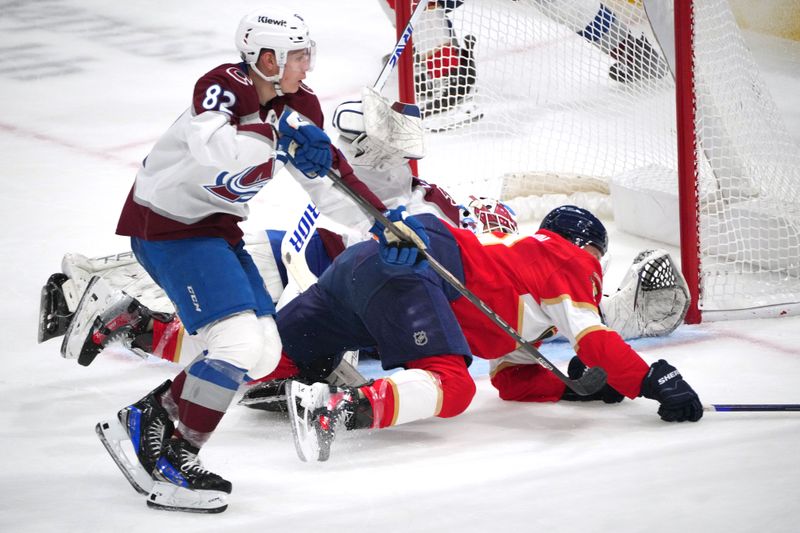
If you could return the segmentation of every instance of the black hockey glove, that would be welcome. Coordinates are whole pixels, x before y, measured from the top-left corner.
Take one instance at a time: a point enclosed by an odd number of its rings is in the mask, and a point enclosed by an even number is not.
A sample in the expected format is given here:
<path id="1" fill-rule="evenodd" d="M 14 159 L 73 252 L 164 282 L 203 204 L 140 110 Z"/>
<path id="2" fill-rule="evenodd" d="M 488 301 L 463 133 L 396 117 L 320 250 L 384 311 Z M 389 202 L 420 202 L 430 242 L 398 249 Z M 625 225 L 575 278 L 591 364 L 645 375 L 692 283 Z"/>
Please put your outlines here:
<path id="1" fill-rule="evenodd" d="M 660 360 L 652 364 L 642 383 L 641 390 L 641 395 L 646 398 L 653 399 L 661 403 L 658 413 L 662 419 L 669 422 L 698 421 L 703 415 L 703 407 L 698 396 L 688 383 L 684 380 L 678 370 L 664 360 Z"/>

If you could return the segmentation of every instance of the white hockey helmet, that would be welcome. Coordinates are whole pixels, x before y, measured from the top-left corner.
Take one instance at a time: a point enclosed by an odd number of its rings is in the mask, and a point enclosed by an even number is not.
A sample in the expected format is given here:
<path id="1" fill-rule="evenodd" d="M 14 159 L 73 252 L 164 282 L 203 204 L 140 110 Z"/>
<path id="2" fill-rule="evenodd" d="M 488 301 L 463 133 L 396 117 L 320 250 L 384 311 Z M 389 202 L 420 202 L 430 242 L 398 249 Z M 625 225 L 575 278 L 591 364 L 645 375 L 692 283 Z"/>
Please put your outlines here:
<path id="1" fill-rule="evenodd" d="M 246 15 L 240 20 L 235 36 L 235 42 L 242 59 L 264 80 L 274 83 L 280 94 L 278 83 L 283 75 L 289 52 L 297 50 L 308 50 L 310 58 L 309 71 L 313 69 L 316 52 L 315 42 L 310 38 L 309 30 L 304 20 L 298 15 L 289 11 L 271 8 L 254 11 Z M 276 76 L 267 77 L 257 69 L 256 65 L 261 53 L 265 49 L 271 50 L 275 53 L 276 61 L 280 70 Z"/>

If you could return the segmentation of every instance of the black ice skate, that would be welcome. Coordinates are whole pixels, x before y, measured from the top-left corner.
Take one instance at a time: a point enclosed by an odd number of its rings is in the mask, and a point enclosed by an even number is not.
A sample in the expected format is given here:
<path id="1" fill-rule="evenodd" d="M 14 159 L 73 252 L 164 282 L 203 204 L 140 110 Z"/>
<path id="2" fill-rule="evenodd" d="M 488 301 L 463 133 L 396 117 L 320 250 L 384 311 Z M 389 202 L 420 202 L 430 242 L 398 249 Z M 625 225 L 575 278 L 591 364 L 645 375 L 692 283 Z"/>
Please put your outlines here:
<path id="1" fill-rule="evenodd" d="M 664 78 L 668 72 L 668 65 L 644 35 L 635 39 L 629 34 L 615 49 L 610 52 L 611 57 L 616 61 L 609 69 L 609 75 L 612 80 L 622 83 L 630 83 L 643 80 Z"/>
<path id="2" fill-rule="evenodd" d="M 112 289 L 102 278 L 92 277 L 75 312 L 61 347 L 62 356 L 69 359 L 77 359 L 79 364 L 87 367 L 102 350 L 112 342 L 118 342 L 142 357 L 146 357 L 152 340 L 149 330 L 152 319 L 166 322 L 172 319 L 171 315 L 153 312 L 126 293 Z"/>
<path id="3" fill-rule="evenodd" d="M 276 379 L 253 385 L 247 389 L 238 404 L 251 408 L 265 411 L 283 413 L 287 412 L 287 400 L 286 385 L 289 379 Z"/>
<path id="4" fill-rule="evenodd" d="M 146 495 L 152 490 L 154 482 L 153 473 L 157 460 L 161 456 L 164 441 L 172 435 L 174 426 L 166 410 L 162 406 L 158 398 L 171 387 L 171 381 L 167 380 L 139 401 L 118 411 L 116 420 L 100 422 L 96 427 L 97 434 L 104 446 L 126 478 L 137 492 Z M 134 457 L 128 455 L 123 448 L 123 442 L 128 442 L 132 445 Z"/>
<path id="5" fill-rule="evenodd" d="M 64 283 L 69 279 L 64 273 L 53 273 L 41 290 L 39 327 L 37 339 L 39 343 L 65 334 L 68 328 L 73 315 L 69 309 L 63 288 Z"/>
<path id="6" fill-rule="evenodd" d="M 287 413 L 287 398 L 286 383 L 291 380 L 283 378 L 254 384 L 246 390 L 238 404 L 251 408 L 270 412 Z M 339 364 L 324 380 L 327 383 L 342 387 L 359 387 L 369 382 L 350 361 L 357 363 L 358 359 L 358 352 L 348 352 L 349 359 L 345 358 Z M 301 377 L 294 377 L 293 380 L 308 384 L 314 381 Z"/>
<path id="7" fill-rule="evenodd" d="M 302 461 L 327 461 L 330 455 L 330 448 L 334 440 L 337 428 L 342 426 L 347 430 L 368 428 L 372 426 L 373 418 L 372 408 L 368 400 L 360 394 L 357 388 L 349 387 L 339 387 L 323 383 L 307 385 L 297 381 L 290 381 L 287 385 L 289 415 L 297 454 Z"/>
<path id="8" fill-rule="evenodd" d="M 182 511 L 204 513 L 218 513 L 227 509 L 227 498 L 233 488 L 230 482 L 204 468 L 197 456 L 199 450 L 183 439 L 166 439 L 161 455 L 157 460 L 154 474 L 157 479 L 147 499 L 147 506 L 154 508 L 175 511 Z"/>

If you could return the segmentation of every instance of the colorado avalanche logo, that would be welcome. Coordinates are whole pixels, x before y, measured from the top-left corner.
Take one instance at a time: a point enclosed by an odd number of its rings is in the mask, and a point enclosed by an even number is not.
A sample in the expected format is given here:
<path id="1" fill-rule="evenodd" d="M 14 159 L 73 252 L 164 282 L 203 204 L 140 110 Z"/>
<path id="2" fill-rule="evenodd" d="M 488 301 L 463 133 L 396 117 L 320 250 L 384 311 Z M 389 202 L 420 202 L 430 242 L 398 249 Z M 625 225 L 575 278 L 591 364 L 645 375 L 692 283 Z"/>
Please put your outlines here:
<path id="1" fill-rule="evenodd" d="M 272 162 L 254 167 L 249 167 L 238 173 L 234 174 L 226 172 L 222 172 L 217 176 L 215 185 L 206 185 L 204 188 L 218 197 L 226 201 L 233 203 L 247 202 L 260 191 L 263 186 L 272 178 Z"/>

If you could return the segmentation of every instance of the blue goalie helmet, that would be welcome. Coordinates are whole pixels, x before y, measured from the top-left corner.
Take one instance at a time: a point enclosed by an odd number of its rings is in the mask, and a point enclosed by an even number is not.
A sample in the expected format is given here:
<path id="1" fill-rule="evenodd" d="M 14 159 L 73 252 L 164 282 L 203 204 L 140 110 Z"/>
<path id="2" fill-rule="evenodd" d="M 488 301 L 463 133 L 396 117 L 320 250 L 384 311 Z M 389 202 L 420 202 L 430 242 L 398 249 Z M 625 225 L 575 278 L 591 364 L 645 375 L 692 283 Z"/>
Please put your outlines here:
<path id="1" fill-rule="evenodd" d="M 549 212 L 541 222 L 540 229 L 546 229 L 563 237 L 579 247 L 583 247 L 590 244 L 594 246 L 605 256 L 608 246 L 608 234 L 602 222 L 586 209 L 571 205 L 565 205 L 556 208 Z"/>

